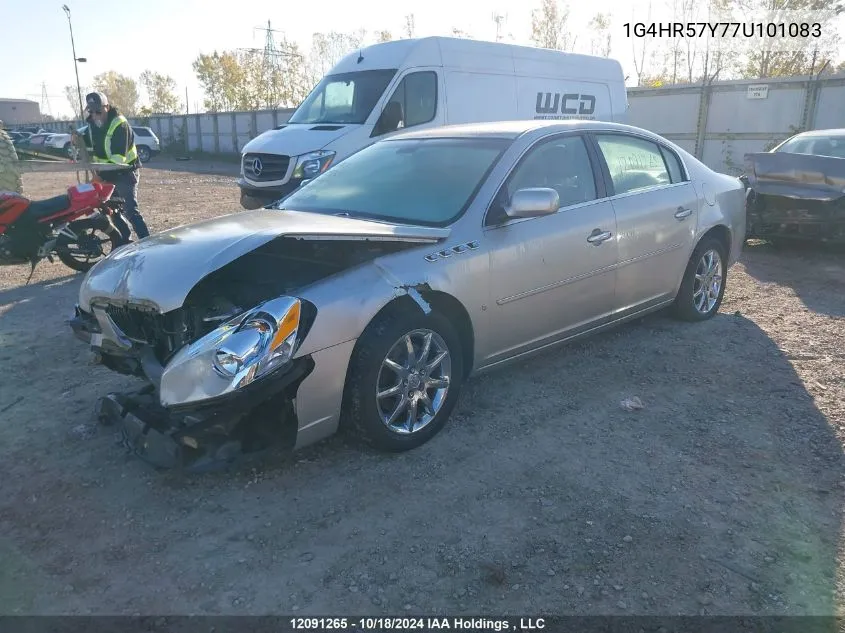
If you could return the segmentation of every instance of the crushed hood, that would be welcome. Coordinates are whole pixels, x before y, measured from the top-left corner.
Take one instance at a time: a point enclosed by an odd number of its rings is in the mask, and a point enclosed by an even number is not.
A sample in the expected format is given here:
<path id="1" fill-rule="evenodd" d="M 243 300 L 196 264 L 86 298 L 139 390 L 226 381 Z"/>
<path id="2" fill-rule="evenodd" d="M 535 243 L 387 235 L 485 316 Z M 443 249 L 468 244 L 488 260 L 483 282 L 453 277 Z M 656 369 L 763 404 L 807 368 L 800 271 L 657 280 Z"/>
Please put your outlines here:
<path id="1" fill-rule="evenodd" d="M 750 153 L 745 155 L 745 174 L 751 187 L 757 194 L 781 196 L 794 199 L 830 202 L 845 197 L 845 159 L 841 158 L 781 152 L 772 153 Z"/>
<path id="2" fill-rule="evenodd" d="M 158 312 L 165 313 L 180 307 L 193 287 L 207 275 L 278 237 L 286 236 L 317 240 L 348 239 L 402 241 L 434 243 L 449 236 L 451 229 L 386 223 L 288 210 L 260 209 L 232 214 L 162 232 L 118 249 L 91 269 L 82 284 L 79 295 L 79 306 L 89 312 L 92 301 L 146 306 Z"/>
<path id="3" fill-rule="evenodd" d="M 353 124 L 324 125 L 310 124 L 287 124 L 284 128 L 277 130 L 269 130 L 259 135 L 244 146 L 242 153 L 260 152 L 290 156 L 298 156 L 320 150 L 360 126 Z"/>

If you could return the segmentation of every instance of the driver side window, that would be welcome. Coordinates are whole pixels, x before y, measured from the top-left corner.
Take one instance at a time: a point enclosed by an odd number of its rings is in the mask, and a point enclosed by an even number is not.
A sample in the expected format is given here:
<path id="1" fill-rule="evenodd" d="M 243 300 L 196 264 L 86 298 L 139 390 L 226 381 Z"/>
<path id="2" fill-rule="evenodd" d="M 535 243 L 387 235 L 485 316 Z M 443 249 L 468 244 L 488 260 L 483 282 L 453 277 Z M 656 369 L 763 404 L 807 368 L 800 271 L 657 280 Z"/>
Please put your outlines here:
<path id="1" fill-rule="evenodd" d="M 527 188 L 551 188 L 558 192 L 561 210 L 571 206 L 596 200 L 598 196 L 591 161 L 583 137 L 579 135 L 572 135 L 545 141 L 528 152 L 500 190 L 488 215 L 487 224 L 499 224 L 507 219 L 504 209 L 517 190 Z"/>
<path id="2" fill-rule="evenodd" d="M 437 74 L 432 71 L 420 71 L 407 74 L 396 88 L 386 104 L 373 132 L 372 136 L 379 136 L 394 131 L 430 122 L 435 118 L 437 102 Z"/>

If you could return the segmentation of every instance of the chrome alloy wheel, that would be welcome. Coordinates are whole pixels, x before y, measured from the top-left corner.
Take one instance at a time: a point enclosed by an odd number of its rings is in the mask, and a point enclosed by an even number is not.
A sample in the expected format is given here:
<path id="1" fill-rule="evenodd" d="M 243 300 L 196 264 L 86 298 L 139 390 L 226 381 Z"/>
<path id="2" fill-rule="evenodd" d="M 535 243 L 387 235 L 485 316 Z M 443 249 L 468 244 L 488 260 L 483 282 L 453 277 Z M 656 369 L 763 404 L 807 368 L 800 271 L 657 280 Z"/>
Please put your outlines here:
<path id="1" fill-rule="evenodd" d="M 432 421 L 445 403 L 450 384 L 451 370 L 451 357 L 444 339 L 436 332 L 426 329 L 417 329 L 405 335 L 395 342 L 381 364 L 376 385 L 376 404 L 382 422 L 390 431 L 406 435 L 419 431 Z"/>
<path id="2" fill-rule="evenodd" d="M 693 290 L 693 301 L 695 309 L 702 314 L 709 313 L 718 300 L 722 288 L 723 276 L 722 259 L 716 250 L 711 249 L 704 253 L 698 263 L 695 273 L 695 278 Z"/>

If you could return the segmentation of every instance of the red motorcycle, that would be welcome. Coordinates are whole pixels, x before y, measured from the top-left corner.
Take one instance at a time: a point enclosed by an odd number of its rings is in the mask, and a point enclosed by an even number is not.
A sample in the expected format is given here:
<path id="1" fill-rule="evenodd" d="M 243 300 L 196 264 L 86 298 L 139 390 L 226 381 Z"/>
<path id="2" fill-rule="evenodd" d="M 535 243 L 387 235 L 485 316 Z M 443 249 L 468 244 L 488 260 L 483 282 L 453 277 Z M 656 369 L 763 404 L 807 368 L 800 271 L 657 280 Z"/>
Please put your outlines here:
<path id="1" fill-rule="evenodd" d="M 32 200 L 13 192 L 0 192 L 0 265 L 30 264 L 33 269 L 40 260 L 47 258 L 52 264 L 54 255 L 72 270 L 85 272 L 115 248 L 125 243 L 128 237 L 122 236 L 113 223 L 112 216 L 123 211 L 123 199 L 112 197 L 115 185 L 102 182 L 92 182 L 69 187 L 66 194 L 43 200 Z"/>

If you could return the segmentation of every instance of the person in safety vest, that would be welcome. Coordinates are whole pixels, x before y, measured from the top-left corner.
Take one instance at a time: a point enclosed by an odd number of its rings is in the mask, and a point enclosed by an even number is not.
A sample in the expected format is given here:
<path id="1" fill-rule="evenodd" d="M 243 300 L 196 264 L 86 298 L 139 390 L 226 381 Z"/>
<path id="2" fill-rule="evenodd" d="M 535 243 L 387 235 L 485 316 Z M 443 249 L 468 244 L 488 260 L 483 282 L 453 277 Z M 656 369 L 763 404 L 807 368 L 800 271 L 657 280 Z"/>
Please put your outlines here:
<path id="1" fill-rule="evenodd" d="M 127 170 L 103 171 L 98 173 L 100 179 L 115 184 L 115 195 L 125 200 L 124 213 L 131 223 L 139 239 L 149 236 L 149 230 L 138 209 L 137 195 L 141 164 L 135 144 L 134 132 L 129 122 L 114 106 L 110 106 L 106 95 L 101 92 L 93 92 L 86 95 L 87 127 L 84 133 L 85 145 L 93 163 L 101 163 L 131 166 Z M 114 224 L 125 240 L 130 238 L 130 230 L 120 214 L 113 216 Z"/>

